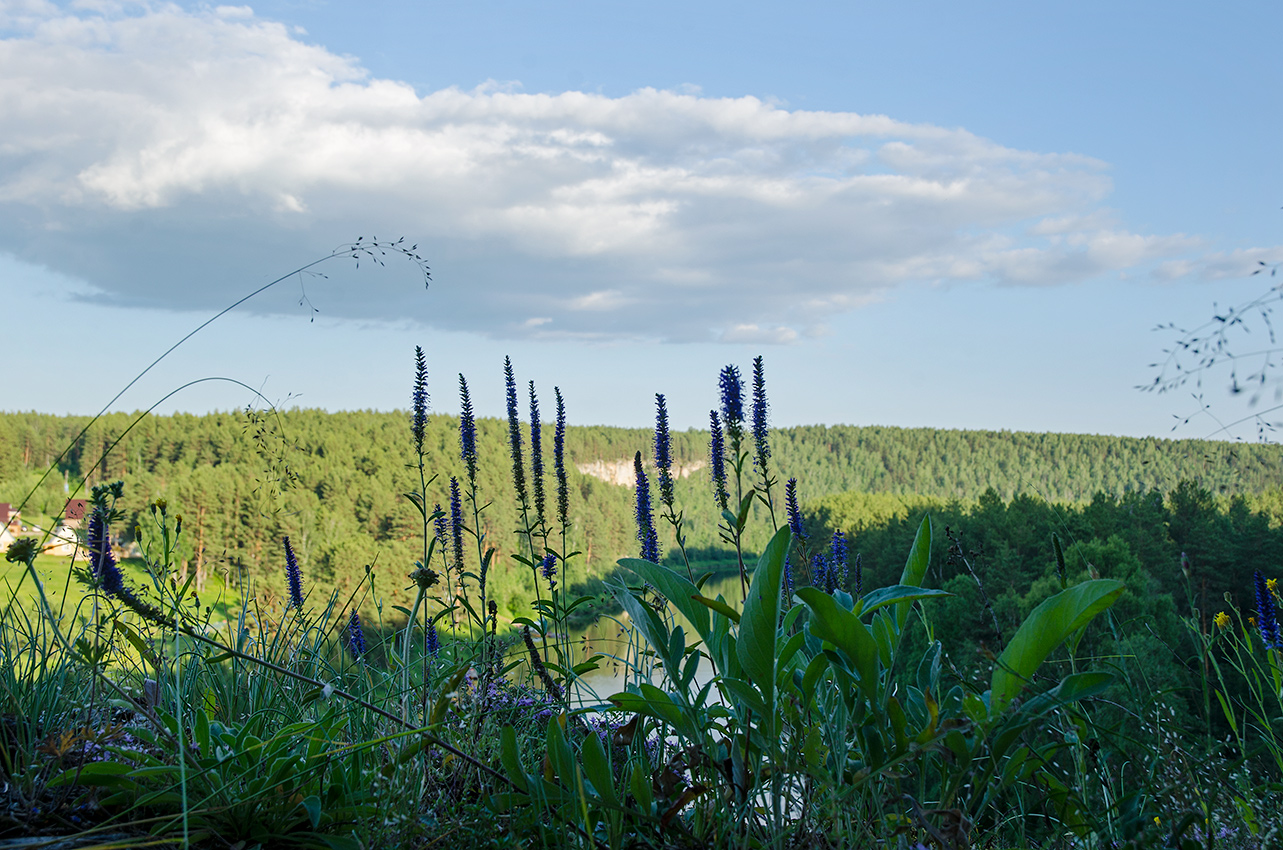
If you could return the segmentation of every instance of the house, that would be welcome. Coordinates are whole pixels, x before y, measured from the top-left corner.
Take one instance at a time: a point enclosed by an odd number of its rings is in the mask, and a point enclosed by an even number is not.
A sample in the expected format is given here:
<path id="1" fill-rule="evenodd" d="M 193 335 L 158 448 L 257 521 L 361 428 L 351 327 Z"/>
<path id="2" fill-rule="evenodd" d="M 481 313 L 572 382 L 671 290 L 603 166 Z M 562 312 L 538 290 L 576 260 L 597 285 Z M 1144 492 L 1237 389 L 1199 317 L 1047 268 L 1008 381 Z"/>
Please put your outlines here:
<path id="1" fill-rule="evenodd" d="M 0 529 L 7 529 L 11 535 L 16 536 L 21 530 L 20 512 L 14 509 L 11 503 L 0 503 Z"/>
<path id="2" fill-rule="evenodd" d="M 74 530 L 78 528 L 87 515 L 88 509 L 88 501 L 84 499 L 71 499 L 67 503 L 63 513 L 63 524 Z"/>
<path id="3" fill-rule="evenodd" d="M 65 522 L 57 525 L 51 533 L 42 550 L 44 554 L 60 557 L 75 557 L 79 559 L 87 557 L 87 552 L 82 546 L 79 537 L 75 528 Z"/>

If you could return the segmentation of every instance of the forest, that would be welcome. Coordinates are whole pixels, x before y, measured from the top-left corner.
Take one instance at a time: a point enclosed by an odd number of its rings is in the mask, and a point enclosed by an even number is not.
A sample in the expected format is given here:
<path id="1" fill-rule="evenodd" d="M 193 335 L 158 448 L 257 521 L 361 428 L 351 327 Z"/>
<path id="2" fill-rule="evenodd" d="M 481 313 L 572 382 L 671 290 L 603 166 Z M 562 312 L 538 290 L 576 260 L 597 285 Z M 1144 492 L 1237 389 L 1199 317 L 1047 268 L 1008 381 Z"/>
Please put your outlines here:
<path id="1" fill-rule="evenodd" d="M 1272 445 L 1074 435 L 842 426 L 803 426 L 772 431 L 774 499 L 782 506 L 784 479 L 795 478 L 808 526 L 847 532 L 871 575 L 888 579 L 923 513 L 959 531 L 966 547 L 978 549 L 986 580 L 998 588 L 999 608 L 1011 594 L 1025 594 L 1049 563 L 1052 531 L 1081 552 L 1098 542 L 1123 544 L 1168 594 L 1182 593 L 1173 572 L 1183 550 L 1206 581 L 1204 599 L 1243 589 L 1254 568 L 1280 552 L 1272 534 L 1283 514 L 1283 449 Z M 0 502 L 20 503 L 36 488 L 23 513 L 31 521 L 58 516 L 69 494 L 63 482 L 124 480 L 120 540 L 127 548 L 144 507 L 160 496 L 187 520 L 176 553 L 184 571 L 216 571 L 257 580 L 267 594 L 281 586 L 285 566 L 279 540 L 288 535 L 314 583 L 343 589 L 364 577 L 366 564 L 390 578 L 379 589 L 394 604 L 407 604 L 403 578 L 413 567 L 421 518 L 406 494 L 418 487 L 404 412 L 291 410 L 168 416 L 109 414 L 78 437 L 88 419 L 29 413 L 0 413 Z M 632 489 L 579 471 L 599 461 L 621 465 L 631 486 L 631 457 L 640 450 L 653 475 L 653 434 L 650 430 L 569 425 L 564 446 L 571 491 L 570 546 L 583 553 L 570 580 L 596 592 L 619 558 L 637 555 Z M 478 486 L 487 501 L 482 530 L 496 552 L 496 597 L 509 616 L 525 614 L 535 583 L 529 571 L 511 564 L 513 532 L 520 525 L 506 456 L 507 422 L 478 419 Z M 725 569 L 708 471 L 708 430 L 672 433 L 672 464 L 690 473 L 674 479 L 690 556 L 705 569 Z M 430 502 L 446 505 L 449 477 L 462 475 L 456 417 L 429 415 L 425 430 Z M 760 503 L 761 521 L 749 525 L 744 542 L 751 555 L 761 550 L 773 529 Z M 669 563 L 677 563 L 670 529 L 661 522 L 660 546 Z M 540 425 L 547 443 L 552 426 Z"/>

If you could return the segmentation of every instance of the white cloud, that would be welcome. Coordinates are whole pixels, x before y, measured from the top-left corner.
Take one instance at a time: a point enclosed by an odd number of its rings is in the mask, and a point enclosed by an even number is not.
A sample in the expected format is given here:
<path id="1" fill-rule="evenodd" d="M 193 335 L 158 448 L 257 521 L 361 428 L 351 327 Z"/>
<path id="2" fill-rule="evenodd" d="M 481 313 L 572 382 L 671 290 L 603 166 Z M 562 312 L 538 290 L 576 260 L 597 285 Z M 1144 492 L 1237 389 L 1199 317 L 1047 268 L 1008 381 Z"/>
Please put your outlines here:
<path id="1" fill-rule="evenodd" d="M 1086 157 L 1015 150 L 966 132 L 854 113 L 792 111 L 754 97 L 707 98 L 694 88 L 610 97 L 591 93 L 531 94 L 499 84 L 418 94 L 407 84 L 371 77 L 355 60 L 300 41 L 289 29 L 231 5 L 193 13 L 168 5 L 131 4 L 122 10 L 68 12 L 36 0 L 0 4 L 0 147 L 0 251 L 83 278 L 107 301 L 184 309 L 218 307 L 272 273 L 361 234 L 408 235 L 424 249 L 439 281 L 427 298 L 395 274 L 308 283 L 309 298 L 330 315 L 372 319 L 405 319 L 498 335 L 783 342 L 823 333 L 825 318 L 876 299 L 903 282 L 984 279 L 1019 285 L 1057 284 L 1158 264 L 1160 276 L 1200 247 L 1194 238 L 1128 234 L 1099 207 L 1111 190 L 1104 164 Z"/>
<path id="2" fill-rule="evenodd" d="M 1153 278 L 1162 281 L 1170 281 L 1189 277 L 1217 280 L 1243 277 L 1269 270 L 1283 262 L 1283 247 L 1255 248 L 1213 253 L 1190 259 L 1170 260 L 1159 264 L 1153 271 Z"/>

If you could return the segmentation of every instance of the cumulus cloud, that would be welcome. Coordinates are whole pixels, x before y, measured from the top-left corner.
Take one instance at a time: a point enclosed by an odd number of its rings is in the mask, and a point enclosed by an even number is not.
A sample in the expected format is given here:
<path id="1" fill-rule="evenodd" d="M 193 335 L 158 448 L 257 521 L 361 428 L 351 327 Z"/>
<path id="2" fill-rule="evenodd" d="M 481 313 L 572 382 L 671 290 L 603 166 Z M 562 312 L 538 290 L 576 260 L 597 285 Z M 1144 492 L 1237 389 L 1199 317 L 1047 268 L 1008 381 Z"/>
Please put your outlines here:
<path id="1" fill-rule="evenodd" d="M 271 273 L 358 235 L 408 235 L 430 259 L 437 282 L 428 296 L 395 273 L 312 280 L 308 297 L 329 314 L 362 319 L 406 319 L 500 336 L 785 342 L 824 333 L 823 321 L 910 282 L 983 279 L 1021 286 L 1059 284 L 1158 263 L 1189 262 L 1197 239 L 1127 233 L 1101 211 L 1111 187 L 1104 164 L 1084 156 L 1016 150 L 961 130 L 901 122 L 885 116 L 793 110 L 752 97 L 707 98 L 696 90 L 641 90 L 620 98 L 580 92 L 533 94 L 497 84 L 420 93 L 404 83 L 371 77 L 354 58 L 336 55 L 239 6 L 189 12 L 170 5 L 135 4 L 72 12 L 35 0 L 0 5 L 0 251 L 80 277 L 111 303 L 183 309 L 219 307 Z"/>

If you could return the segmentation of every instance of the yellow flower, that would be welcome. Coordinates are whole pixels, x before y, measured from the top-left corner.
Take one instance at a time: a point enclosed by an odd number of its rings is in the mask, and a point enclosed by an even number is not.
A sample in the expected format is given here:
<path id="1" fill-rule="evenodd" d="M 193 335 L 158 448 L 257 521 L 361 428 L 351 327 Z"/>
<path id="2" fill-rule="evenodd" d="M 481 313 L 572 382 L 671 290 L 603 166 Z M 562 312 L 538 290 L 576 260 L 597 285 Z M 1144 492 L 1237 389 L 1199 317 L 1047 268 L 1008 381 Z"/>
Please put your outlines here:
<path id="1" fill-rule="evenodd" d="M 1271 593 L 1277 593 L 1278 579 L 1268 579 L 1266 582 L 1267 588 Z"/>
<path id="2" fill-rule="evenodd" d="M 1222 611 L 1217 614 L 1214 618 L 1215 625 L 1220 629 L 1224 629 L 1229 625 L 1230 619 L 1226 612 Z"/>
<path id="3" fill-rule="evenodd" d="M 1153 822 L 1157 825 L 1161 825 L 1161 818 L 1157 816 L 1153 817 Z"/>

